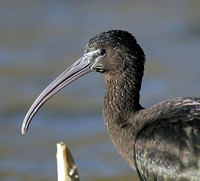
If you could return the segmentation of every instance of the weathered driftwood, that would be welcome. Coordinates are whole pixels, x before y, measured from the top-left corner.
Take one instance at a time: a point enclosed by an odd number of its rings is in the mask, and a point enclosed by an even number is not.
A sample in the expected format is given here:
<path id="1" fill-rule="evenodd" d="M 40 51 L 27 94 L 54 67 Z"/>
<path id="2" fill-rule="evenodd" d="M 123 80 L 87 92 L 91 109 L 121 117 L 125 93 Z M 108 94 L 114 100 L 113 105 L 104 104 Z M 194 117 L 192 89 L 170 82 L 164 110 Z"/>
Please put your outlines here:
<path id="1" fill-rule="evenodd" d="M 57 143 L 57 169 L 58 181 L 80 181 L 77 169 L 77 166 L 76 166 L 72 156 L 69 150 L 63 142 L 59 142 L 61 143 Z"/>

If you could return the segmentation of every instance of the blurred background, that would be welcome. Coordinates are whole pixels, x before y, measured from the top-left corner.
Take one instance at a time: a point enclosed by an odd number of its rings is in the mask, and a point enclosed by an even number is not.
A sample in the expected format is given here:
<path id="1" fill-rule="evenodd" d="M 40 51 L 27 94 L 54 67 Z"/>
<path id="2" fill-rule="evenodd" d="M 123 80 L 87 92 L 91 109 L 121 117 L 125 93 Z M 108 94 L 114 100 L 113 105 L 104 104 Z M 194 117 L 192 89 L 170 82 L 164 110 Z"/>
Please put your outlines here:
<path id="1" fill-rule="evenodd" d="M 136 38 L 146 53 L 146 68 L 141 91 L 141 105 L 147 107 L 169 98 L 181 96 L 200 96 L 200 20 L 200 1 L 196 0 L 143 1 L 139 0 L 134 1 L 128 0 L 86 1 L 52 0 L 41 1 L 31 0 L 0 0 L 0 110 L 0 181 L 7 181 L 39 180 L 48 181 L 56 180 L 56 143 L 62 141 L 66 143 L 72 152 L 79 169 L 81 180 L 105 181 L 112 180 L 137 180 L 135 173 L 116 151 L 109 138 L 103 121 L 102 114 L 104 91 L 104 78 L 101 74 L 91 73 L 74 82 L 64 89 L 45 104 L 34 118 L 27 134 L 22 136 L 20 130 L 24 116 L 35 99 L 50 82 L 83 54 L 85 45 L 89 39 L 100 32 L 112 29 L 122 29 L 131 32 Z"/>

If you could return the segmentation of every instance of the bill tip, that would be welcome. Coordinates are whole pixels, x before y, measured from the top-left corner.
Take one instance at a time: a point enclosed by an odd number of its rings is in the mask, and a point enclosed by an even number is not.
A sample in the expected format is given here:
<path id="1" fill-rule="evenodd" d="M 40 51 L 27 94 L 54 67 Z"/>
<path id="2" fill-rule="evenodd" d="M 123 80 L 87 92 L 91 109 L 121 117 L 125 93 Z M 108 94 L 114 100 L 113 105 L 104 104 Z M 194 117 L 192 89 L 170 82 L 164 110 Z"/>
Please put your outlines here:
<path id="1" fill-rule="evenodd" d="M 21 132 L 23 135 L 27 132 L 27 131 L 22 125 Z"/>

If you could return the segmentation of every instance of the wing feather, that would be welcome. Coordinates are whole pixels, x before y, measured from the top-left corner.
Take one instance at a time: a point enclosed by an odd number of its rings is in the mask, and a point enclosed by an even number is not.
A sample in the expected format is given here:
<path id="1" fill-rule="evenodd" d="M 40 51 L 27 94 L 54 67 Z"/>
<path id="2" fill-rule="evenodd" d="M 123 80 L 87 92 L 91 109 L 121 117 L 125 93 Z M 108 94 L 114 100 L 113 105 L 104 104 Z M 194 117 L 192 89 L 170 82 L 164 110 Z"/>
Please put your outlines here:
<path id="1" fill-rule="evenodd" d="M 157 114 L 155 120 L 152 119 L 148 124 L 144 126 L 137 136 L 135 146 L 135 155 L 137 168 L 143 180 L 198 180 L 200 177 L 200 98 L 178 98 L 178 101 L 172 100 L 167 101 L 162 103 L 157 107 L 159 114 Z M 149 108 L 155 112 L 156 105 L 155 107 Z M 163 107 L 167 108 L 163 111 L 161 111 Z M 153 111 L 148 110 L 149 113 Z"/>

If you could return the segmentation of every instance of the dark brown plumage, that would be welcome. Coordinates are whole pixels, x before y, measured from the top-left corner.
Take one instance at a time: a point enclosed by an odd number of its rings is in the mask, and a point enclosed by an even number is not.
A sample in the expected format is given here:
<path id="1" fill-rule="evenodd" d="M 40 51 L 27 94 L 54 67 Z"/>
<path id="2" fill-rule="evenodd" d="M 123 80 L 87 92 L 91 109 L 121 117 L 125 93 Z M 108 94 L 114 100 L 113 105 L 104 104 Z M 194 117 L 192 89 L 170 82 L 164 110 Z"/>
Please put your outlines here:
<path id="1" fill-rule="evenodd" d="M 84 56 L 76 62 L 47 87 L 36 100 L 33 104 L 26 116 L 22 128 L 22 133 L 26 132 L 33 116 L 42 105 L 47 100 L 62 88 L 81 76 L 91 71 L 104 73 L 105 77 L 105 87 L 106 91 L 104 99 L 104 105 L 103 114 L 106 126 L 110 135 L 111 139 L 119 152 L 137 172 L 141 180 L 198 180 L 200 177 L 200 98 L 182 97 L 171 99 L 155 105 L 152 107 L 145 109 L 139 103 L 140 96 L 139 91 L 140 91 L 144 68 L 145 57 L 143 51 L 131 34 L 125 31 L 116 30 L 100 33 L 91 39 L 86 46 Z"/>

